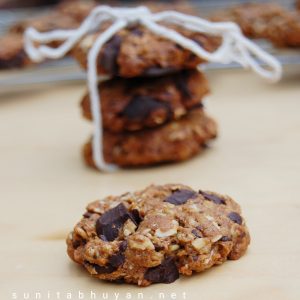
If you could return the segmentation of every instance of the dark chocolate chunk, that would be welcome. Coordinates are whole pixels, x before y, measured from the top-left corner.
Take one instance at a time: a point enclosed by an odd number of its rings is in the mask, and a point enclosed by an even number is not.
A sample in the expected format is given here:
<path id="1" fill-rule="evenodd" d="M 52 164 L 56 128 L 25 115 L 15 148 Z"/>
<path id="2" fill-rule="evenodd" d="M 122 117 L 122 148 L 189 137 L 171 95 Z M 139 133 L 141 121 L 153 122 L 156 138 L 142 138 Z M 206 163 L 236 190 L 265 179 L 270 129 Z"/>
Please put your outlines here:
<path id="1" fill-rule="evenodd" d="M 203 236 L 197 231 L 199 230 L 193 229 L 192 231 L 193 235 L 197 237 L 197 238 L 201 238 Z"/>
<path id="2" fill-rule="evenodd" d="M 81 245 L 81 241 L 79 240 L 73 240 L 72 243 L 74 249 L 76 249 Z"/>
<path id="3" fill-rule="evenodd" d="M 100 58 L 100 64 L 105 70 L 107 72 L 112 75 L 117 75 L 118 71 L 118 64 L 117 60 L 121 45 L 122 41 L 121 37 L 117 35 L 114 35 L 104 46 L 102 54 Z"/>
<path id="4" fill-rule="evenodd" d="M 143 75 L 146 76 L 152 77 L 161 76 L 169 74 L 174 73 L 177 71 L 175 68 L 171 67 L 165 67 L 167 68 L 159 67 L 149 67 L 144 73 Z"/>
<path id="5" fill-rule="evenodd" d="M 231 212 L 227 215 L 228 217 L 228 218 L 232 220 L 234 222 L 240 225 L 241 225 L 243 221 L 241 216 L 237 213 L 235 212 Z"/>
<path id="6" fill-rule="evenodd" d="M 156 251 L 158 252 L 164 249 L 164 247 L 156 244 L 154 244 L 155 250 Z"/>
<path id="7" fill-rule="evenodd" d="M 168 103 L 166 102 L 159 101 L 154 98 L 147 96 L 134 96 L 132 99 L 125 108 L 121 114 L 121 115 L 126 117 L 130 119 L 142 120 L 146 118 L 153 112 L 157 110 L 162 110 L 166 111 L 166 112 L 169 118 L 170 117 L 171 111 L 171 109 Z"/>
<path id="8" fill-rule="evenodd" d="M 209 194 L 200 190 L 199 189 L 199 194 L 200 194 L 207 200 L 212 201 L 216 204 L 222 204 L 226 205 L 226 204 L 225 200 L 215 195 L 211 194 Z"/>
<path id="9" fill-rule="evenodd" d="M 88 261 L 84 261 L 85 265 L 88 265 L 94 267 L 95 271 L 99 274 L 102 274 L 111 273 L 117 270 L 119 266 L 120 266 L 124 263 L 125 259 L 125 255 L 123 253 L 119 252 L 119 253 L 113 255 L 109 258 L 108 263 L 106 266 L 100 266 L 96 264 L 91 263 Z"/>
<path id="10" fill-rule="evenodd" d="M 174 76 L 175 83 L 178 89 L 181 93 L 184 98 L 191 98 L 192 96 L 191 92 L 188 86 L 188 79 L 189 73 L 186 71 L 182 71 Z"/>
<path id="11" fill-rule="evenodd" d="M 133 218 L 134 219 L 136 224 L 139 224 L 142 220 L 142 219 L 140 215 L 138 210 L 137 209 L 133 209 L 131 212 L 131 214 Z"/>
<path id="12" fill-rule="evenodd" d="M 125 259 L 125 255 L 123 253 L 119 252 L 119 253 L 112 255 L 109 259 L 109 265 L 113 266 L 112 267 L 116 269 L 124 263 Z"/>
<path id="13" fill-rule="evenodd" d="M 123 279 L 122 277 L 117 279 L 112 281 L 112 282 L 117 284 L 121 284 L 125 283 L 124 277 Z"/>
<path id="14" fill-rule="evenodd" d="M 119 232 L 119 230 L 124 224 L 128 219 L 130 219 L 136 224 L 137 224 L 133 216 L 132 215 L 122 203 L 104 213 L 101 217 L 99 217 L 96 223 L 96 231 L 98 236 L 103 239 L 103 235 L 107 241 L 111 241 L 115 240 L 118 236 Z"/>
<path id="15" fill-rule="evenodd" d="M 108 274 L 113 272 L 117 269 L 112 266 L 113 265 L 108 264 L 107 266 L 100 266 L 96 264 L 94 264 L 94 268 L 97 273 L 100 274 Z"/>
<path id="16" fill-rule="evenodd" d="M 85 260 L 84 263 L 87 266 L 93 267 L 97 273 L 98 274 L 105 274 L 114 272 L 117 269 L 112 266 L 113 265 L 102 266 L 96 265 L 98 264 L 90 263 L 89 261 Z"/>
<path id="17" fill-rule="evenodd" d="M 179 273 L 176 265 L 173 258 L 169 257 L 162 262 L 162 264 L 156 267 L 150 268 L 147 270 L 144 276 L 145 279 L 153 283 L 171 283 L 178 279 L 179 277 Z"/>
<path id="18" fill-rule="evenodd" d="M 231 241 L 231 238 L 227 236 L 224 236 L 219 240 L 223 242 Z"/>
<path id="19" fill-rule="evenodd" d="M 181 205 L 187 202 L 187 200 L 194 198 L 197 196 L 196 192 L 189 190 L 175 190 L 170 196 L 165 199 L 165 202 L 167 202 L 171 203 L 175 205 Z"/>

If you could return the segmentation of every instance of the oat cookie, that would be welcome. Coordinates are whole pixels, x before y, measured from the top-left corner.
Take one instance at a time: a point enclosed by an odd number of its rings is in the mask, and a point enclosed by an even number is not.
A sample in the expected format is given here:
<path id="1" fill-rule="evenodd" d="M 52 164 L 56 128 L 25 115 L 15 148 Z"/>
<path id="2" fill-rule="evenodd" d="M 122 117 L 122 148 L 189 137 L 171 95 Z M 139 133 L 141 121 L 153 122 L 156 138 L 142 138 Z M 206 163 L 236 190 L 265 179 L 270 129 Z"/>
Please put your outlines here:
<path id="1" fill-rule="evenodd" d="M 99 91 L 101 99 L 101 104 L 104 128 L 110 132 L 134 131 L 146 128 L 156 127 L 170 121 L 178 119 L 185 115 L 189 110 L 202 105 L 201 100 L 209 92 L 208 83 L 204 75 L 195 70 L 183 71 L 173 75 L 151 78 L 143 78 L 125 79 L 117 78 L 104 82 L 99 85 Z M 89 95 L 85 95 L 81 103 L 82 111 L 84 116 L 88 119 L 92 119 Z"/>
<path id="2" fill-rule="evenodd" d="M 65 16 L 56 12 L 52 12 L 49 14 L 33 18 L 22 20 L 14 24 L 10 27 L 9 32 L 0 38 L 0 70 L 3 69 L 22 68 L 35 63 L 30 60 L 24 49 L 23 34 L 27 27 L 32 27 L 41 32 L 51 31 L 57 29 L 73 29 L 79 26 L 80 23 L 68 16 Z M 61 43 L 58 40 L 53 42 L 48 45 L 55 47 Z"/>
<path id="3" fill-rule="evenodd" d="M 98 73 L 113 76 L 129 77 L 146 76 L 154 76 L 161 75 L 180 70 L 190 68 L 194 68 L 200 63 L 204 61 L 189 51 L 179 46 L 170 40 L 158 36 L 151 32 L 143 26 L 132 26 L 121 30 L 106 43 L 100 52 L 97 63 Z M 199 33 L 191 32 L 174 25 L 163 25 L 175 30 L 198 43 L 208 51 L 213 51 L 219 46 L 219 39 Z M 86 69 L 87 65 L 87 55 L 99 33 L 95 33 L 85 36 L 72 53 L 82 67 Z M 109 25 L 105 24 L 100 32 Z"/>
<path id="4" fill-rule="evenodd" d="M 221 264 L 228 259 L 238 259 L 244 254 L 250 241 L 250 237 L 238 204 L 230 197 L 211 192 L 201 190 L 197 192 L 187 186 L 179 184 L 170 184 L 161 186 L 152 185 L 141 191 L 126 193 L 120 196 L 110 196 L 100 201 L 89 204 L 81 220 L 67 238 L 68 253 L 72 260 L 84 266 L 90 274 L 100 279 L 119 282 L 133 283 L 142 286 L 147 286 L 153 283 L 170 283 L 178 279 L 179 274 L 190 275 L 195 272 L 201 272 L 215 265 Z"/>
<path id="5" fill-rule="evenodd" d="M 183 161 L 197 154 L 206 148 L 207 143 L 217 135 L 217 126 L 215 121 L 209 117 L 200 109 L 195 109 L 179 120 L 168 123 L 158 128 L 138 131 L 134 132 L 127 132 L 116 134 L 104 131 L 103 145 L 104 147 L 104 157 L 107 162 L 116 164 L 122 167 L 131 167 L 144 166 L 168 162 Z M 93 159 L 91 142 L 88 142 L 83 149 L 83 156 L 87 165 L 95 167 Z"/>
<path id="6" fill-rule="evenodd" d="M 41 32 L 45 32 L 54 30 L 59 29 L 73 29 L 78 27 L 81 24 L 73 18 L 67 15 L 63 14 L 59 12 L 54 11 L 47 14 L 42 15 L 18 21 L 10 27 L 9 32 L 14 33 L 23 34 L 28 27 L 34 27 L 37 31 Z"/>
<path id="7" fill-rule="evenodd" d="M 290 11 L 275 3 L 246 3 L 244 4 L 236 5 L 226 10 L 214 14 L 211 18 L 214 21 L 232 21 L 238 24 L 245 35 L 252 38 L 262 38 L 270 40 L 275 46 L 282 47 L 300 47 L 300 16 L 299 11 Z"/>

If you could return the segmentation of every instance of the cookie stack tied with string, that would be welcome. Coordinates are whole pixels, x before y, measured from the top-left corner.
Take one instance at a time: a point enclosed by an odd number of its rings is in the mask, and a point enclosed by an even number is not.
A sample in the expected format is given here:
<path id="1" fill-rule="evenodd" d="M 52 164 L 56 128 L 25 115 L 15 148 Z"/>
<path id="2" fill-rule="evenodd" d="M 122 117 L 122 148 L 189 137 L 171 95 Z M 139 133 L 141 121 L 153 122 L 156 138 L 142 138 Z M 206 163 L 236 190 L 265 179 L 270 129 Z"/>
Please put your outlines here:
<path id="1" fill-rule="evenodd" d="M 202 99 L 209 92 L 205 76 L 197 70 L 200 64 L 206 61 L 226 64 L 234 62 L 252 70 L 261 76 L 271 81 L 280 80 L 282 70 L 279 62 L 248 39 L 243 36 L 240 29 L 236 24 L 229 22 L 214 23 L 200 18 L 172 11 L 153 13 L 145 7 L 127 8 L 114 8 L 107 6 L 100 6 L 95 8 L 77 30 L 63 30 L 41 33 L 32 28 L 26 30 L 24 38 L 25 50 L 32 61 L 40 62 L 48 58 L 59 59 L 71 51 L 75 57 L 87 72 L 87 79 L 89 94 L 82 101 L 83 112 L 86 117 L 93 120 L 94 128 L 93 138 L 85 145 L 83 153 L 86 162 L 100 170 L 109 171 L 115 170 L 118 166 L 129 167 L 155 164 L 174 161 L 182 161 L 200 152 L 209 140 L 216 136 L 216 122 L 203 112 Z M 105 75 L 112 79 L 99 83 L 99 75 Z M 61 41 L 57 49 L 47 45 L 54 41 Z"/>
<path id="2" fill-rule="evenodd" d="M 208 141 L 216 137 L 217 129 L 215 121 L 204 112 L 202 101 L 209 91 L 208 83 L 203 73 L 197 71 L 197 66 L 204 61 L 178 45 L 174 42 L 156 35 L 141 25 L 134 25 L 123 29 L 115 34 L 103 47 L 97 59 L 97 68 L 98 74 L 107 75 L 111 78 L 98 84 L 98 91 L 101 101 L 99 106 L 101 110 L 103 131 L 103 152 L 105 161 L 123 167 L 142 166 L 188 159 L 203 150 Z M 74 55 L 83 68 L 87 68 L 87 56 L 100 33 L 93 33 L 85 37 L 74 50 Z M 218 39 L 199 33 L 195 33 L 172 26 L 174 30 L 202 45 L 208 51 L 214 51 L 218 44 Z M 84 146 L 83 155 L 88 165 L 95 166 L 92 139 Z M 88 93 L 83 99 L 81 103 L 83 114 L 87 119 L 92 120 L 91 100 Z"/>

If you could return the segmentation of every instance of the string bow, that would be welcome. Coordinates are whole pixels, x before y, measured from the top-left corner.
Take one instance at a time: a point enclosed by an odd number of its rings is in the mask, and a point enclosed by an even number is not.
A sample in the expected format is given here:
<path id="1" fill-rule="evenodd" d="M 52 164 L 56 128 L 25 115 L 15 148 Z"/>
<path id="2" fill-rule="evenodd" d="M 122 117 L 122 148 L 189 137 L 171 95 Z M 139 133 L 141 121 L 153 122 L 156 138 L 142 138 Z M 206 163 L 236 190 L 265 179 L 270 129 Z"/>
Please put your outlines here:
<path id="1" fill-rule="evenodd" d="M 155 34 L 170 40 L 209 62 L 216 62 L 226 64 L 233 62 L 237 62 L 245 68 L 249 68 L 259 75 L 271 81 L 277 81 L 281 78 L 282 70 L 280 63 L 272 56 L 263 50 L 243 35 L 240 29 L 235 23 L 229 22 L 211 22 L 195 16 L 188 15 L 173 11 L 166 11 L 157 13 L 153 13 L 146 7 L 141 6 L 134 8 L 114 8 L 107 6 L 97 6 L 91 12 L 77 29 L 67 30 L 57 30 L 41 33 L 31 27 L 26 30 L 24 36 L 24 43 L 26 52 L 31 59 L 36 62 L 40 62 L 47 58 L 56 59 L 63 57 L 87 34 L 97 31 L 104 22 L 111 21 L 112 25 L 99 35 L 95 41 L 88 54 L 87 75 L 88 86 L 91 102 L 91 107 L 94 124 L 94 135 L 92 143 L 93 153 L 93 157 L 95 164 L 99 170 L 108 171 L 112 171 L 117 168 L 115 165 L 106 163 L 103 154 L 103 133 L 102 116 L 100 107 L 100 96 L 98 90 L 97 58 L 104 44 L 112 38 L 121 29 L 133 24 L 139 24 L 147 28 Z M 197 43 L 185 37 L 176 31 L 159 24 L 157 24 L 162 21 L 171 24 L 175 24 L 194 32 L 199 32 L 222 37 L 222 42 L 218 49 L 213 52 L 208 52 Z M 46 45 L 54 41 L 63 41 L 57 49 Z"/>

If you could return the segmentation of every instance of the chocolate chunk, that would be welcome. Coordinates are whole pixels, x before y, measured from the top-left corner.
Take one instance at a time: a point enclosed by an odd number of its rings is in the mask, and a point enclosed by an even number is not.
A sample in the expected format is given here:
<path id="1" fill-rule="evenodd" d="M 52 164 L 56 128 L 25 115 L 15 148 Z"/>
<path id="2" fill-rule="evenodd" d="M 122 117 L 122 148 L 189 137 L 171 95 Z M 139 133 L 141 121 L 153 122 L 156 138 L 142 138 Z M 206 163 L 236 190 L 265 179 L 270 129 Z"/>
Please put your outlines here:
<path id="1" fill-rule="evenodd" d="M 117 284 L 121 284 L 125 283 L 124 277 L 123 279 L 122 277 L 117 279 L 112 281 L 112 282 Z"/>
<path id="2" fill-rule="evenodd" d="M 119 266 L 120 266 L 124 263 L 125 259 L 125 255 L 123 253 L 119 252 L 119 253 L 113 255 L 109 258 L 108 263 L 106 266 L 100 266 L 96 264 L 91 263 L 87 261 L 84 262 L 86 266 L 87 265 L 92 266 L 98 274 L 106 274 L 111 273 L 117 270 Z"/>
<path id="3" fill-rule="evenodd" d="M 228 217 L 228 218 L 232 220 L 234 222 L 240 225 L 241 225 L 243 221 L 241 216 L 237 213 L 235 212 L 231 212 L 227 215 Z"/>
<path id="4" fill-rule="evenodd" d="M 123 264 L 125 260 L 125 256 L 124 254 L 120 252 L 121 253 L 116 253 L 118 254 L 112 255 L 109 259 L 109 265 L 110 265 L 114 268 L 116 269 Z"/>
<path id="5" fill-rule="evenodd" d="M 162 110 L 166 111 L 169 119 L 171 112 L 171 110 L 169 105 L 167 102 L 163 102 L 151 97 L 147 96 L 136 96 L 132 98 L 132 99 L 125 108 L 121 114 L 121 115 L 126 117 L 130 119 L 142 120 L 146 118 L 153 112 L 157 110 Z"/>
<path id="6" fill-rule="evenodd" d="M 219 240 L 223 242 L 231 241 L 231 238 L 227 236 L 224 236 Z"/>
<path id="7" fill-rule="evenodd" d="M 209 194 L 200 190 L 199 189 L 199 194 L 200 194 L 207 200 L 212 201 L 216 204 L 222 204 L 226 205 L 226 204 L 225 200 L 215 195 L 211 194 Z"/>
<path id="8" fill-rule="evenodd" d="M 162 264 L 156 267 L 150 268 L 147 270 L 144 276 L 145 279 L 153 283 L 171 283 L 178 279 L 179 277 L 179 273 L 176 265 L 173 258 L 169 257 L 162 262 Z"/>
<path id="9" fill-rule="evenodd" d="M 125 252 L 125 251 L 127 248 L 128 242 L 127 241 L 123 241 L 123 243 L 122 241 L 119 247 L 119 251 L 121 252 Z"/>
<path id="10" fill-rule="evenodd" d="M 186 71 L 182 71 L 174 76 L 175 83 L 177 87 L 181 93 L 183 97 L 188 98 L 188 99 L 192 97 L 191 91 L 190 90 L 187 84 L 189 73 Z"/>
<path id="11" fill-rule="evenodd" d="M 107 72 L 112 75 L 117 75 L 118 71 L 118 64 L 117 60 L 121 45 L 122 41 L 121 37 L 117 35 L 115 35 L 105 44 L 100 60 L 100 64 L 105 70 Z"/>
<path id="12" fill-rule="evenodd" d="M 200 233 L 195 229 L 192 230 L 193 236 L 194 234 L 197 238 L 201 238 L 202 237 Z"/>
<path id="13" fill-rule="evenodd" d="M 153 77 L 166 75 L 172 73 L 176 72 L 177 70 L 175 68 L 171 67 L 165 67 L 167 68 L 159 67 L 151 67 L 146 70 L 145 69 L 144 75 L 147 76 Z"/>
<path id="14" fill-rule="evenodd" d="M 170 196 L 165 199 L 165 202 L 167 202 L 171 203 L 175 205 L 181 205 L 187 202 L 187 200 L 191 199 L 196 197 L 197 195 L 194 191 L 188 190 L 175 190 Z"/>
<path id="15" fill-rule="evenodd" d="M 154 244 L 155 250 L 156 251 L 158 252 L 164 249 L 164 247 L 156 244 Z"/>
<path id="16" fill-rule="evenodd" d="M 112 266 L 113 265 L 104 266 L 100 266 L 96 264 L 90 263 L 89 261 L 85 260 L 84 263 L 87 266 L 93 267 L 97 273 L 98 274 L 106 274 L 114 272 L 117 269 Z"/>
<path id="17" fill-rule="evenodd" d="M 112 266 L 113 265 L 101 266 L 94 264 L 94 268 L 98 275 L 99 274 L 108 274 L 113 272 L 117 269 Z"/>
<path id="18" fill-rule="evenodd" d="M 74 249 L 76 249 L 81 245 L 81 241 L 79 240 L 73 240 L 72 243 Z"/>
<path id="19" fill-rule="evenodd" d="M 104 213 L 101 217 L 99 217 L 96 223 L 96 231 L 98 236 L 103 239 L 103 235 L 107 241 L 111 241 L 115 240 L 118 236 L 119 232 L 119 230 L 124 224 L 128 219 L 131 219 L 136 225 L 137 223 L 132 215 L 122 203 Z"/>
<path id="20" fill-rule="evenodd" d="M 142 220 L 142 219 L 140 215 L 138 210 L 137 209 L 133 209 L 131 212 L 131 214 L 133 218 L 134 219 L 136 224 L 139 224 Z"/>

